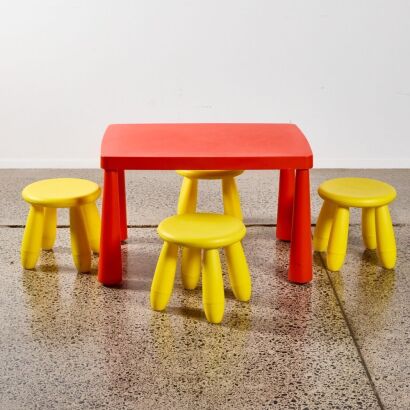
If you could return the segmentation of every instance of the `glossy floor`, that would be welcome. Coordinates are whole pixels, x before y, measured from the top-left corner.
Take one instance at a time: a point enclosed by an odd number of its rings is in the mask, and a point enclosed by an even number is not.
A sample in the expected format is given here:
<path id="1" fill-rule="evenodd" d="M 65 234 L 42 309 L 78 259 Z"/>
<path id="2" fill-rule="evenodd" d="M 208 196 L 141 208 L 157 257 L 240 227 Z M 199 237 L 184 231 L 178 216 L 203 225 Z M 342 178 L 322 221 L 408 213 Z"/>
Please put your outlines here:
<path id="1" fill-rule="evenodd" d="M 321 181 L 336 175 L 372 175 L 394 183 L 400 196 L 392 208 L 398 245 L 398 264 L 394 272 L 379 267 L 374 253 L 362 249 L 358 213 L 353 212 L 347 260 L 341 272 L 331 274 L 325 270 L 320 255 L 314 255 L 315 280 L 307 286 L 292 285 L 285 281 L 289 244 L 274 240 L 274 226 L 274 222 L 276 183 L 270 173 L 248 172 L 238 179 L 248 232 L 244 245 L 253 278 L 253 296 L 250 304 L 236 302 L 226 282 L 226 312 L 222 325 L 208 324 L 202 312 L 200 290 L 184 291 L 178 276 L 169 307 L 165 313 L 152 312 L 149 307 L 149 289 L 161 243 L 152 225 L 175 210 L 180 178 L 172 173 L 134 173 L 128 177 L 130 225 L 128 243 L 123 246 L 125 280 L 121 288 L 103 288 L 96 280 L 97 259 L 93 259 L 93 271 L 89 274 L 77 274 L 71 261 L 66 213 L 61 212 L 56 246 L 53 252 L 44 252 L 36 271 L 23 271 L 19 264 L 19 249 L 27 208 L 19 198 L 21 188 L 29 181 L 52 176 L 82 176 L 99 181 L 101 171 L 30 171 L 0 171 L 0 262 L 2 266 L 0 284 L 0 409 L 39 408 L 107 408 L 111 409 L 132 408 L 260 408 L 321 409 L 326 408 L 406 409 L 410 407 L 410 360 L 409 356 L 410 322 L 409 304 L 410 290 L 410 207 L 408 182 L 410 171 L 313 171 L 312 190 Z M 200 208 L 217 210 L 220 205 L 219 186 L 215 182 L 202 185 Z M 312 202 L 314 222 L 321 202 L 315 196 Z"/>

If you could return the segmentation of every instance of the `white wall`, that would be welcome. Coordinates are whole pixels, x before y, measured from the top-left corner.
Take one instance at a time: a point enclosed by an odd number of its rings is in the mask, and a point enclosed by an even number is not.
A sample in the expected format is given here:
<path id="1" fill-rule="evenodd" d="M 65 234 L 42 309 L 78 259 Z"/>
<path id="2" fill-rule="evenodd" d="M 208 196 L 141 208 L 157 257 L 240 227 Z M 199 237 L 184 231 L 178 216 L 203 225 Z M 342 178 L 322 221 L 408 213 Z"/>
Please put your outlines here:
<path id="1" fill-rule="evenodd" d="M 410 0 L 64 0 L 5 0 L 0 3 L 0 167 L 73 167 L 98 166 L 100 140 L 106 125 L 115 122 L 291 122 L 298 124 L 309 138 L 315 155 L 316 167 L 410 167 Z"/>

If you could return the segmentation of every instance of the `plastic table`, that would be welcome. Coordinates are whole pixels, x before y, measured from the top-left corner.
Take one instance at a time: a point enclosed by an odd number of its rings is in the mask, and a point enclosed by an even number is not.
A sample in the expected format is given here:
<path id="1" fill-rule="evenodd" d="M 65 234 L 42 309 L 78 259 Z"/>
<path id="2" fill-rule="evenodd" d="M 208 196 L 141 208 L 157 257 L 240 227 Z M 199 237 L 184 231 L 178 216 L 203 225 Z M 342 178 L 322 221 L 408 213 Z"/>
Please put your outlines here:
<path id="1" fill-rule="evenodd" d="M 129 170 L 175 170 L 179 169 L 206 170 L 211 169 L 280 170 L 279 191 L 276 235 L 279 240 L 291 240 L 288 276 L 289 282 L 306 283 L 312 280 L 312 249 L 310 207 L 309 169 L 313 167 L 313 156 L 309 143 L 298 127 L 292 124 L 204 124 L 115 124 L 108 126 L 103 138 L 101 150 L 101 166 L 104 171 L 101 238 L 98 277 L 99 281 L 106 286 L 113 286 L 122 282 L 121 242 L 127 239 L 126 193 L 124 171 Z"/>

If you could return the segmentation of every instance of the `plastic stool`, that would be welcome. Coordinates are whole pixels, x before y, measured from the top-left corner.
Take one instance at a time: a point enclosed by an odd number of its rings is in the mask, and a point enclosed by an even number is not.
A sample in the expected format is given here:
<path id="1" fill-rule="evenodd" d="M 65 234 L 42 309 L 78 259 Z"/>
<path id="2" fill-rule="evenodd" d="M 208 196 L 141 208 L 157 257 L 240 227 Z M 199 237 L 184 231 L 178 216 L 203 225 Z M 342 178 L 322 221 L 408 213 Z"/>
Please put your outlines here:
<path id="1" fill-rule="evenodd" d="M 365 246 L 369 249 L 376 249 L 381 263 L 384 268 L 390 269 L 394 268 L 396 261 L 396 246 L 394 232 L 388 206 L 396 197 L 396 191 L 391 185 L 377 180 L 365 178 L 339 178 L 326 181 L 319 186 L 318 193 L 324 201 L 314 232 L 314 249 L 320 252 L 327 251 L 327 268 L 332 271 L 338 271 L 342 266 L 346 255 L 349 223 L 349 207 L 355 207 L 362 208 L 362 235 Z"/>
<path id="2" fill-rule="evenodd" d="M 245 236 L 246 228 L 240 220 L 232 216 L 202 213 L 172 216 L 162 221 L 158 227 L 159 236 L 165 241 L 156 268 L 151 288 L 150 301 L 153 309 L 161 311 L 165 309 L 172 293 L 177 263 L 178 245 L 194 250 L 190 254 L 192 258 L 184 261 L 188 265 L 182 273 L 183 283 L 193 289 L 197 286 L 201 272 L 201 250 L 204 250 L 202 270 L 202 290 L 203 306 L 207 320 L 213 323 L 221 323 L 224 312 L 224 288 L 219 253 L 219 248 L 224 248 L 227 260 L 230 283 L 236 299 L 243 301 L 249 301 L 251 294 L 251 280 L 245 255 L 240 241 Z"/>
<path id="3" fill-rule="evenodd" d="M 95 202 L 99 198 L 101 190 L 97 184 L 88 180 L 72 178 L 58 178 L 39 181 L 26 186 L 22 192 L 23 199 L 30 204 L 30 208 L 24 233 L 21 250 L 21 262 L 24 269 L 33 269 L 38 259 L 41 249 L 52 249 L 55 241 L 57 220 L 56 212 L 57 208 L 69 208 L 72 253 L 75 265 L 79 272 L 89 272 L 91 267 L 91 250 L 98 253 L 100 242 L 100 217 Z"/>
<path id="4" fill-rule="evenodd" d="M 203 179 L 213 180 L 218 179 L 222 180 L 222 190 L 224 209 L 225 214 L 234 216 L 241 220 L 243 219 L 240 203 L 240 200 L 235 180 L 234 178 L 245 171 L 239 170 L 178 170 L 177 173 L 184 177 L 180 193 L 177 212 L 178 214 L 191 213 L 196 213 L 198 180 Z"/>

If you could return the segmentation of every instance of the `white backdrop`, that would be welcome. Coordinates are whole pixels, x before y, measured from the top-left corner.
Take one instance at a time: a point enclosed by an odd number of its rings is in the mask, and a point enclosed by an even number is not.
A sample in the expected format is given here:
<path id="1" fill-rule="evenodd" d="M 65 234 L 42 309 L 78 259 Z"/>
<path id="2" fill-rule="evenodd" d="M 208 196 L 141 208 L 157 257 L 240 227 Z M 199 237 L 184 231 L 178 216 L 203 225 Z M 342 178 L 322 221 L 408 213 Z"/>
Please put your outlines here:
<path id="1" fill-rule="evenodd" d="M 0 167 L 97 167 L 101 136 L 107 124 L 115 122 L 290 122 L 298 124 L 309 138 L 315 155 L 315 165 L 319 167 L 410 167 L 410 0 L 90 0 L 0 0 Z"/>

